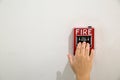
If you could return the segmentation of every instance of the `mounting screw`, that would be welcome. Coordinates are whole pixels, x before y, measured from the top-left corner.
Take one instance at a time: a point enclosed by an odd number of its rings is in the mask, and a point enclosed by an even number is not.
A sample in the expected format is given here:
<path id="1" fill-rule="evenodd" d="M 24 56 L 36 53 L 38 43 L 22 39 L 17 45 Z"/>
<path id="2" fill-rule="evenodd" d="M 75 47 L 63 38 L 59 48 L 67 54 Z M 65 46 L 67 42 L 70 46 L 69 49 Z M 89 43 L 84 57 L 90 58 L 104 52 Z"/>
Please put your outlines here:
<path id="1" fill-rule="evenodd" d="M 88 28 L 92 28 L 92 26 L 88 26 Z"/>

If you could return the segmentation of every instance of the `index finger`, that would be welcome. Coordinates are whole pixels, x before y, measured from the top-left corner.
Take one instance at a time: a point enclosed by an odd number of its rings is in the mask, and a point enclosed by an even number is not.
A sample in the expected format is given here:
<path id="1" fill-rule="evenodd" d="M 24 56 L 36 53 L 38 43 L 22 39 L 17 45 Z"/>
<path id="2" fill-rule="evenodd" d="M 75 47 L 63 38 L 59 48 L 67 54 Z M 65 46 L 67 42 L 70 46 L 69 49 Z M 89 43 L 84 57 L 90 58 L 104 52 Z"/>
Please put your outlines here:
<path id="1" fill-rule="evenodd" d="M 80 41 L 78 44 L 75 52 L 75 56 L 79 56 L 80 55 L 81 43 Z"/>

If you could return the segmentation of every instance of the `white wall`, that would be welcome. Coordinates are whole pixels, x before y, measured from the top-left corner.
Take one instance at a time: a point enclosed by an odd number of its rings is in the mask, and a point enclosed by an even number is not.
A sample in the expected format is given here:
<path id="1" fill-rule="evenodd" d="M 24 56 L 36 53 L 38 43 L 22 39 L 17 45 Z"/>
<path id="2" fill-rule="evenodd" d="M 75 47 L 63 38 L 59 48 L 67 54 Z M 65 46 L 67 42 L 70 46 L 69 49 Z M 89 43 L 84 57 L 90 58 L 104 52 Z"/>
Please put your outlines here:
<path id="1" fill-rule="evenodd" d="M 68 62 L 67 56 L 68 52 L 71 52 L 70 42 L 71 42 L 72 29 L 75 25 L 86 26 L 90 25 L 95 27 L 96 31 L 95 32 L 95 47 L 96 49 L 95 60 L 91 77 L 91 80 L 120 80 L 120 24 L 120 0 L 0 0 L 0 80 L 74 80 L 74 77 Z"/>

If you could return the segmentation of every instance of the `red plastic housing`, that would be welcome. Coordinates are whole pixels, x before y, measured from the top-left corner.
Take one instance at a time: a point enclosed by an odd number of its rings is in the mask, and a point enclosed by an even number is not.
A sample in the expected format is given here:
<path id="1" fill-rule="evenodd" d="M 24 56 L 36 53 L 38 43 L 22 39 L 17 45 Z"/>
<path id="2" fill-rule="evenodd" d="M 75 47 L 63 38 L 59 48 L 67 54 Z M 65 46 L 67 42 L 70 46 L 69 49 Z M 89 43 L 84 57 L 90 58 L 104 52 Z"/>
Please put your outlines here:
<path id="1" fill-rule="evenodd" d="M 86 42 L 90 44 L 90 49 L 94 49 L 94 27 L 93 29 L 90 25 L 88 28 L 74 28 L 74 55 L 75 53 L 76 47 L 79 42 L 82 42 L 80 43 L 85 42 Z"/>

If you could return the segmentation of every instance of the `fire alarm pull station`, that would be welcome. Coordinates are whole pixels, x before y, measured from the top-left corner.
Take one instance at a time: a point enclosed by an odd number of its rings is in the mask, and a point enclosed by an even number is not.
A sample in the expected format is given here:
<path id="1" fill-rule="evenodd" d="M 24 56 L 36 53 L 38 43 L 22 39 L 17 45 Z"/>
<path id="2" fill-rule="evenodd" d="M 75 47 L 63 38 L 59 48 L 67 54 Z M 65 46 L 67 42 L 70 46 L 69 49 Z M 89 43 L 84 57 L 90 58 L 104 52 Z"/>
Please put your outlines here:
<path id="1" fill-rule="evenodd" d="M 91 27 L 93 26 L 88 26 L 88 28 L 74 28 L 74 55 L 75 53 L 76 47 L 79 42 L 82 42 L 80 43 L 85 42 L 90 44 L 90 50 L 93 49 L 94 49 L 94 28 Z"/>

